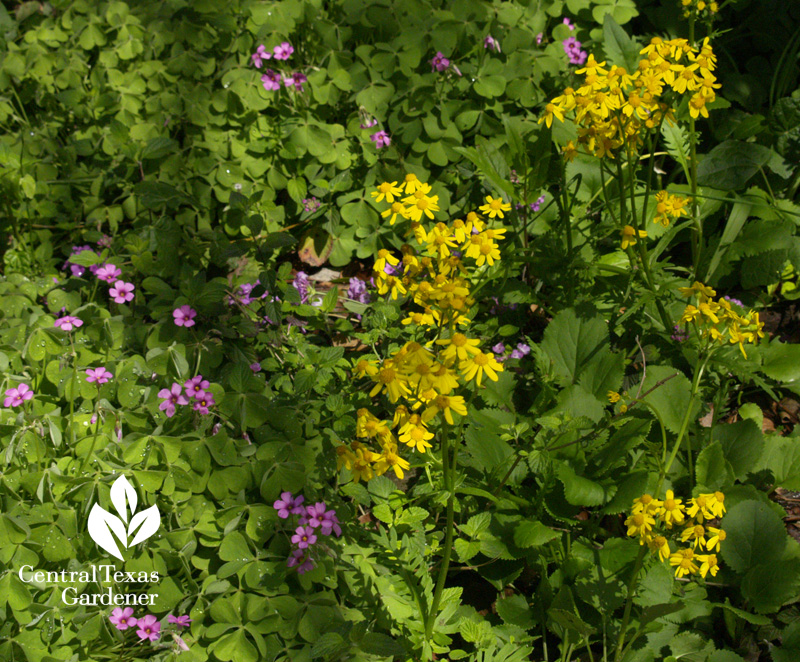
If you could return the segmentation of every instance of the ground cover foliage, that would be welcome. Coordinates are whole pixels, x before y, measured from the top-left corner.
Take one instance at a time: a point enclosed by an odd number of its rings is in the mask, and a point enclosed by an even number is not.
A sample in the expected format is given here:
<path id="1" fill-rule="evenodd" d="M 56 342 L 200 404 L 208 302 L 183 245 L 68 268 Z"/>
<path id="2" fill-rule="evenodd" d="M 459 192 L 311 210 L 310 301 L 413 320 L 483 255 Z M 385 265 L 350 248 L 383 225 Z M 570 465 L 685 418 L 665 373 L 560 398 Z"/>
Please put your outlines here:
<path id="1" fill-rule="evenodd" d="M 775 1 L 624 0 L 436 1 L 78 1 L 23 2 L 0 10 L 0 178 L 3 271 L 0 280 L 0 660 L 33 662 L 103 660 L 369 660 L 789 662 L 800 657 L 800 508 L 800 358 L 798 321 L 800 100 L 800 6 Z M 127 548 L 124 529 L 101 545 L 89 533 L 94 503 L 132 519 Z M 67 594 L 131 593 L 147 598 L 132 606 L 64 602 Z"/>

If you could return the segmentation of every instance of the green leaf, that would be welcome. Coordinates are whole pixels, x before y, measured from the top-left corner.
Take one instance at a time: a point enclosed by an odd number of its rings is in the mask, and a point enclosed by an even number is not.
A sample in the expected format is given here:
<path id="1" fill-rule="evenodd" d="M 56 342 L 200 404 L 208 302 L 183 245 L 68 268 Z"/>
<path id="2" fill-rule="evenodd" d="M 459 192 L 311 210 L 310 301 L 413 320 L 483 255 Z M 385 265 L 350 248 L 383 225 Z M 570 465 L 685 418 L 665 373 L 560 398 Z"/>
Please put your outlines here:
<path id="1" fill-rule="evenodd" d="M 259 658 L 258 652 L 254 646 L 249 642 L 243 629 L 240 629 L 223 636 L 208 649 L 213 651 L 214 655 L 224 662 L 256 662 Z"/>
<path id="2" fill-rule="evenodd" d="M 667 366 L 652 366 L 648 365 L 646 378 L 641 390 L 642 394 L 655 387 L 657 383 L 664 381 L 643 399 L 655 407 L 662 419 L 666 428 L 675 434 L 679 433 L 684 418 L 687 414 L 690 398 L 691 384 L 687 377 L 673 367 Z M 689 415 L 689 421 L 696 419 L 700 406 L 697 398 Z M 630 394 L 635 395 L 639 389 L 638 385 L 628 390 Z"/>
<path id="3" fill-rule="evenodd" d="M 608 13 L 604 16 L 603 25 L 603 33 L 604 37 L 603 46 L 606 54 L 613 63 L 625 67 L 628 73 L 636 72 L 640 57 L 639 53 L 640 49 L 613 17 L 612 13 Z"/>
<path id="4" fill-rule="evenodd" d="M 727 533 L 727 538 L 721 546 L 721 553 L 726 563 L 734 570 L 743 573 L 759 564 L 767 564 L 777 561 L 781 556 L 786 545 L 787 536 L 782 520 L 764 503 L 753 500 L 745 500 L 736 505 L 724 516 L 721 526 Z"/>
<path id="5" fill-rule="evenodd" d="M 763 363 L 760 369 L 765 375 L 778 381 L 788 383 L 797 381 L 800 377 L 800 345 L 781 342 L 777 340 L 773 340 L 760 348 Z"/>
<path id="6" fill-rule="evenodd" d="M 590 318 L 578 317 L 575 310 L 571 308 L 558 313 L 545 329 L 544 338 L 540 346 L 553 361 L 556 374 L 567 383 L 575 383 L 582 373 L 591 362 L 604 360 L 605 355 L 609 353 L 607 324 L 601 316 L 594 316 Z"/>
<path id="7" fill-rule="evenodd" d="M 696 480 L 698 484 L 710 490 L 714 491 L 733 481 L 733 470 L 730 464 L 725 458 L 721 443 L 715 442 L 702 450 L 698 456 L 696 464 Z"/>
<path id="8" fill-rule="evenodd" d="M 764 438 L 760 426 L 751 420 L 742 420 L 730 425 L 716 425 L 712 430 L 712 440 L 720 442 L 724 457 L 731 466 L 735 478 L 742 478 L 754 469 L 764 450 Z"/>
<path id="9" fill-rule="evenodd" d="M 712 149 L 700 162 L 697 169 L 698 183 L 702 185 L 728 191 L 743 188 L 748 181 L 764 167 L 775 167 L 773 160 L 775 152 L 771 149 L 755 143 L 729 140 L 723 142 Z"/>
<path id="10" fill-rule="evenodd" d="M 244 560 L 248 561 L 252 559 L 253 555 L 244 536 L 240 533 L 235 531 L 225 536 L 219 549 L 219 558 L 224 561 L 229 561 Z"/>
<path id="11" fill-rule="evenodd" d="M 553 608 L 547 612 L 551 619 L 564 628 L 576 632 L 583 637 L 588 637 L 596 631 L 593 627 L 586 623 L 575 614 L 563 609 Z"/>
<path id="12" fill-rule="evenodd" d="M 158 137 L 149 141 L 142 152 L 142 160 L 151 159 L 155 160 L 162 159 L 177 149 L 178 143 L 173 139 L 166 137 Z"/>
<path id="13" fill-rule="evenodd" d="M 577 475 L 573 469 L 564 461 L 554 462 L 558 479 L 563 483 L 565 497 L 568 503 L 578 506 L 598 506 L 608 501 L 615 491 L 616 487 L 608 488 L 587 478 Z"/>
<path id="14" fill-rule="evenodd" d="M 526 629 L 532 627 L 535 623 L 535 619 L 528 603 L 525 597 L 519 594 L 516 594 L 496 600 L 495 606 L 498 615 L 502 618 L 505 623 Z"/>
<path id="15" fill-rule="evenodd" d="M 514 532 L 514 541 L 517 546 L 522 548 L 537 547 L 544 545 L 560 536 L 559 533 L 539 522 L 523 521 L 517 527 Z"/>
<path id="16" fill-rule="evenodd" d="M 783 604 L 796 599 L 800 588 L 800 559 L 783 559 L 780 563 L 763 563 L 752 567 L 742 580 L 741 585 L 742 594 L 752 607 L 757 611 L 762 613 L 778 611 Z M 730 545 L 730 536 L 725 542 Z M 782 532 L 784 539 L 786 534 Z"/>
<path id="17" fill-rule="evenodd" d="M 373 632 L 369 632 L 358 642 L 358 646 L 364 653 L 381 657 L 394 657 L 407 655 L 407 652 L 401 643 L 391 637 L 384 634 Z"/>

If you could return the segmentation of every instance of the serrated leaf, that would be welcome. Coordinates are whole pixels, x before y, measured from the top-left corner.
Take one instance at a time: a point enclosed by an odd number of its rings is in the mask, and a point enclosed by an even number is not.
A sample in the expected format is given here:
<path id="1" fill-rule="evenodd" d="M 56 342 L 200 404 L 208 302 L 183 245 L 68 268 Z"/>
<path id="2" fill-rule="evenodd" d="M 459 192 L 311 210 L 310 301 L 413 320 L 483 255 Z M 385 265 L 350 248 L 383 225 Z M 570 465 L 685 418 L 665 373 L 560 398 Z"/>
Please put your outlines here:
<path id="1" fill-rule="evenodd" d="M 544 545 L 560 536 L 559 533 L 539 522 L 523 521 L 517 527 L 514 532 L 514 541 L 517 546 L 522 548 L 537 547 Z"/>

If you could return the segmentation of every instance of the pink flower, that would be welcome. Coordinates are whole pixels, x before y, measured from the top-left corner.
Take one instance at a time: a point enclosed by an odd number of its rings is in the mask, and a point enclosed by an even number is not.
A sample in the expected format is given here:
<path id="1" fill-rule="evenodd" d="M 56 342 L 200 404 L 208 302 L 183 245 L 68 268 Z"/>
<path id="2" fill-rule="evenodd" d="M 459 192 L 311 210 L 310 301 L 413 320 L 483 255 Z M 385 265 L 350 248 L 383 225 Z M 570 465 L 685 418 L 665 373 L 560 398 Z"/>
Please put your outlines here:
<path id="1" fill-rule="evenodd" d="M 192 622 L 188 615 L 184 615 L 177 617 L 170 614 L 167 618 L 168 623 L 177 625 L 180 627 L 188 627 L 190 622 Z"/>
<path id="2" fill-rule="evenodd" d="M 65 316 L 55 320 L 54 325 L 55 327 L 60 328 L 65 331 L 70 331 L 83 325 L 83 321 L 77 317 L 71 316 Z"/>
<path id="3" fill-rule="evenodd" d="M 270 59 L 272 58 L 272 54 L 266 50 L 265 46 L 262 43 L 257 49 L 255 53 L 251 56 L 255 67 L 260 69 L 262 65 L 262 60 Z"/>
<path id="4" fill-rule="evenodd" d="M 294 49 L 288 42 L 284 42 L 274 48 L 273 50 L 274 58 L 277 60 L 288 60 L 291 55 L 294 51 Z"/>
<path id="5" fill-rule="evenodd" d="M 288 518 L 290 514 L 302 514 L 305 512 L 305 508 L 302 504 L 304 500 L 304 495 L 299 495 L 295 498 L 290 491 L 281 492 L 280 499 L 275 501 L 273 506 L 278 512 L 278 517 L 284 519 Z"/>
<path id="6" fill-rule="evenodd" d="M 119 268 L 112 264 L 105 264 L 99 268 L 96 273 L 97 278 L 112 284 L 118 279 L 122 272 Z"/>
<path id="7" fill-rule="evenodd" d="M 371 135 L 370 138 L 376 145 L 379 149 L 383 147 L 389 146 L 391 142 L 390 136 L 383 130 L 381 130 Z"/>
<path id="8" fill-rule="evenodd" d="M 213 393 L 204 391 L 197 391 L 195 395 L 195 402 L 193 406 L 193 409 L 200 412 L 200 414 L 205 415 L 209 414 L 209 407 L 216 405 L 214 398 Z"/>
<path id="9" fill-rule="evenodd" d="M 307 78 L 304 74 L 300 72 L 296 72 L 285 78 L 282 80 L 287 88 L 293 86 L 300 92 L 304 92 L 303 83 L 307 82 Z"/>
<path id="10" fill-rule="evenodd" d="M 305 556 L 303 549 L 298 549 L 293 551 L 290 557 L 287 561 L 287 566 L 292 567 L 297 566 L 297 570 L 300 575 L 313 569 L 314 565 L 313 560 L 309 557 Z"/>
<path id="11" fill-rule="evenodd" d="M 267 69 L 261 79 L 264 88 L 268 91 L 280 90 L 281 77 L 278 73 L 271 69 Z"/>
<path id="12" fill-rule="evenodd" d="M 378 120 L 374 118 L 370 118 L 372 119 L 366 119 L 365 123 L 360 124 L 360 128 L 362 129 L 366 129 L 371 128 L 377 125 L 378 124 Z"/>
<path id="13" fill-rule="evenodd" d="M 137 624 L 139 629 L 138 629 L 136 634 L 143 640 L 148 639 L 152 641 L 159 639 L 161 626 L 156 617 L 149 614 L 138 620 Z"/>
<path id="14" fill-rule="evenodd" d="M 182 393 L 182 387 L 177 383 L 173 383 L 171 389 L 163 389 L 158 393 L 158 397 L 166 399 L 159 405 L 159 410 L 165 410 L 167 417 L 172 417 L 175 413 L 175 405 L 185 405 L 189 404 L 189 400 Z"/>
<path id="15" fill-rule="evenodd" d="M 194 319 L 198 313 L 188 305 L 184 305 L 173 310 L 174 323 L 178 326 L 190 327 L 195 325 Z"/>
<path id="16" fill-rule="evenodd" d="M 188 651 L 190 650 L 188 646 L 182 638 L 176 633 L 172 633 L 172 636 L 177 645 L 180 650 L 184 651 Z"/>
<path id="17" fill-rule="evenodd" d="M 259 362 L 254 363 L 250 365 L 251 370 L 255 373 L 257 373 L 261 371 L 261 366 Z"/>
<path id="18" fill-rule="evenodd" d="M 544 36 L 543 33 L 538 33 L 536 37 L 536 41 L 537 45 L 541 45 Z"/>
<path id="19" fill-rule="evenodd" d="M 210 385 L 209 381 L 204 379 L 202 375 L 198 375 L 184 382 L 187 393 L 190 397 L 197 397 L 198 393 L 203 393 Z"/>
<path id="20" fill-rule="evenodd" d="M 312 545 L 317 541 L 317 537 L 314 532 L 313 528 L 309 526 L 298 526 L 295 532 L 295 535 L 291 538 L 291 542 L 297 545 L 299 549 L 305 549 Z"/>
<path id="21" fill-rule="evenodd" d="M 446 70 L 450 65 L 450 60 L 444 56 L 441 52 L 437 52 L 435 56 L 429 62 L 431 65 L 433 71 L 437 71 L 441 72 Z"/>
<path id="22" fill-rule="evenodd" d="M 33 392 L 28 385 L 23 383 L 17 387 L 6 390 L 4 395 L 6 396 L 3 403 L 3 407 L 16 407 L 33 398 Z"/>
<path id="23" fill-rule="evenodd" d="M 91 368 L 86 370 L 87 378 L 87 382 L 96 382 L 99 384 L 103 384 L 109 381 L 109 379 L 113 378 L 113 374 L 108 371 L 103 367 L 93 369 Z"/>
<path id="24" fill-rule="evenodd" d="M 116 303 L 121 304 L 133 300 L 134 296 L 133 292 L 135 287 L 132 283 L 128 283 L 121 281 L 116 281 L 116 283 L 110 288 L 109 293 L 114 299 Z"/>
<path id="25" fill-rule="evenodd" d="M 562 22 L 565 25 L 571 30 L 575 31 L 575 26 L 571 22 L 569 18 L 565 17 Z"/>
<path id="26" fill-rule="evenodd" d="M 500 52 L 500 46 L 498 41 L 490 35 L 486 35 L 488 36 L 484 40 L 484 48 L 491 49 L 496 52 Z"/>
<path id="27" fill-rule="evenodd" d="M 116 626 L 117 629 L 122 631 L 130 627 L 134 627 L 138 622 L 136 618 L 133 618 L 133 610 L 131 607 L 121 608 L 118 607 L 113 610 L 111 616 L 109 616 L 109 621 Z"/>

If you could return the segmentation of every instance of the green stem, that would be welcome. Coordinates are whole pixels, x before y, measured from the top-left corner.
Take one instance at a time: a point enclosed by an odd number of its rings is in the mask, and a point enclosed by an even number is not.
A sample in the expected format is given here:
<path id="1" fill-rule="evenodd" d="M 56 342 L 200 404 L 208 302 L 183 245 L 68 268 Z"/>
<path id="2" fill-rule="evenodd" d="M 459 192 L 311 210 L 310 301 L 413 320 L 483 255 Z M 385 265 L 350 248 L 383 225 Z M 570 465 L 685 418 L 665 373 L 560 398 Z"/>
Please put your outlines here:
<path id="1" fill-rule="evenodd" d="M 639 573 L 642 567 L 643 561 L 647 551 L 647 545 L 641 545 L 635 562 L 634 569 L 627 587 L 627 593 L 625 606 L 614 658 L 614 662 L 619 662 L 621 655 L 627 628 L 629 623 L 632 605 L 632 599 Z"/>
<path id="2" fill-rule="evenodd" d="M 75 443 L 74 416 L 75 390 L 77 384 L 77 354 L 75 350 L 73 337 L 71 333 L 69 335 L 71 348 L 72 352 L 73 362 L 72 380 L 70 385 L 71 389 L 69 398 L 70 402 L 70 416 L 69 420 L 70 428 L 70 437 L 72 446 L 74 451 Z"/>
<path id="3" fill-rule="evenodd" d="M 99 385 L 98 388 L 98 404 L 95 405 L 94 411 L 94 415 L 98 417 L 96 421 L 96 425 L 95 430 L 90 448 L 81 465 L 80 471 L 83 472 L 93 453 L 95 448 L 101 422 L 98 411 L 99 407 Z"/>
<path id="4" fill-rule="evenodd" d="M 446 423 L 443 428 L 442 445 L 443 481 L 449 492 L 446 511 L 445 540 L 443 556 L 426 625 L 426 638 L 429 642 L 432 638 L 433 629 L 438 613 L 440 603 L 449 566 L 453 542 L 454 516 L 454 473 L 456 458 L 454 453 L 452 467 L 450 466 L 448 428 Z"/>

